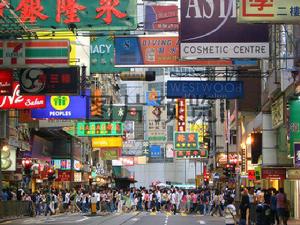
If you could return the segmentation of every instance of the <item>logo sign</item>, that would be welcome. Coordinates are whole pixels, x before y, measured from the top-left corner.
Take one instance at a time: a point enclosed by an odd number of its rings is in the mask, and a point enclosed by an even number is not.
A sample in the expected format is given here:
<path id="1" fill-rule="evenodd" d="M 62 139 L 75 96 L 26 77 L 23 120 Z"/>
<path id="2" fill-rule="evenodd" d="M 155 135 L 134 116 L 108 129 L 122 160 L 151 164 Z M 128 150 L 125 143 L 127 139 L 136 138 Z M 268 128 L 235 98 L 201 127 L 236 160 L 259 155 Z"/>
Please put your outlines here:
<path id="1" fill-rule="evenodd" d="M 54 169 L 65 170 L 71 170 L 71 160 L 69 159 L 54 159 L 56 160 L 51 160 L 51 167 L 52 165 Z"/>
<path id="2" fill-rule="evenodd" d="M 103 37 L 97 37 L 91 38 L 90 49 L 90 72 L 93 73 L 113 73 L 117 72 L 128 71 L 128 69 L 124 68 L 118 68 L 114 67 L 114 37 L 112 36 L 105 36 Z"/>
<path id="3" fill-rule="evenodd" d="M 76 0 L 69 1 L 63 0 L 51 1 L 53 0 L 41 1 L 26 1 L 26 5 L 23 0 L 11 0 L 10 2 L 16 13 L 19 17 L 21 21 L 25 23 L 30 29 L 44 30 L 48 31 L 52 29 L 61 30 L 68 30 L 72 29 L 87 30 L 134 30 L 138 27 L 136 21 L 137 15 L 137 4 L 136 0 L 96 0 L 92 1 L 80 0 Z M 4 8 L 4 16 L 8 14 Z"/>
<path id="4" fill-rule="evenodd" d="M 154 90 L 148 91 L 146 93 L 146 105 L 151 106 L 159 106 L 161 103 L 161 95 L 160 91 L 155 90 L 157 89 L 152 89 Z"/>
<path id="5" fill-rule="evenodd" d="M 88 97 L 84 96 L 47 96 L 47 100 L 46 107 L 47 108 L 41 109 L 32 110 L 32 118 L 39 119 L 84 119 L 88 118 L 89 113 L 88 112 L 89 110 L 88 105 Z"/>
<path id="6" fill-rule="evenodd" d="M 186 132 L 175 132 L 174 135 L 174 150 L 198 150 L 199 148 L 198 133 Z"/>
<path id="7" fill-rule="evenodd" d="M 176 158 L 179 159 L 187 159 L 204 158 L 208 156 L 208 152 L 205 150 L 194 150 L 192 151 L 178 151 L 174 152 L 176 153 Z"/>
<path id="8" fill-rule="evenodd" d="M 186 131 L 187 119 L 187 109 L 186 100 L 184 99 L 177 99 L 176 106 L 176 131 L 182 132 Z"/>
<path id="9" fill-rule="evenodd" d="M 244 94 L 243 81 L 167 81 L 167 98 L 185 98 L 206 99 L 232 99 L 243 98 Z"/>
<path id="10" fill-rule="evenodd" d="M 13 85 L 13 92 L 12 96 L 0 96 L 0 109 L 30 109 L 45 108 L 46 104 L 46 97 L 44 96 L 22 96 L 20 93 L 20 86 L 18 82 L 14 82 Z"/>
<path id="11" fill-rule="evenodd" d="M 161 147 L 158 145 L 150 145 L 150 157 L 153 158 L 157 158 L 161 157 Z"/>
<path id="12" fill-rule="evenodd" d="M 19 76 L 21 88 L 21 94 L 33 94 L 31 95 L 39 94 L 46 94 L 50 95 L 53 94 L 67 94 L 74 95 L 78 94 L 79 88 L 78 90 L 78 86 L 80 75 L 80 67 L 67 67 L 65 68 L 55 68 L 27 69 L 21 70 Z"/>
<path id="13" fill-rule="evenodd" d="M 92 138 L 92 147 L 95 148 L 111 148 L 109 147 L 117 148 L 121 148 L 123 145 L 123 141 L 122 137 L 95 137 L 97 138 Z"/>
<path id="14" fill-rule="evenodd" d="M 106 148 L 101 148 L 100 152 L 100 156 L 102 160 L 115 160 L 119 159 L 120 155 L 121 157 L 121 151 L 123 151 L 119 148 L 110 148 L 104 149 Z"/>
<path id="15" fill-rule="evenodd" d="M 154 5 L 146 4 L 145 7 L 145 12 L 144 29 L 150 31 L 178 31 L 179 29 L 178 16 L 178 6 L 176 5 Z"/>
<path id="16" fill-rule="evenodd" d="M 236 0 L 230 0 L 225 1 L 215 0 L 209 1 L 203 0 L 192 1 L 188 0 L 181 0 L 181 25 L 180 32 L 181 58 L 185 59 L 206 58 L 269 58 L 268 26 L 263 24 L 238 24 L 236 20 Z"/>
<path id="17" fill-rule="evenodd" d="M 180 61 L 179 52 L 179 41 L 177 36 L 161 37 L 163 36 L 140 36 L 142 37 L 135 36 L 127 37 L 115 37 L 115 63 L 117 67 L 145 67 L 178 66 L 190 66 L 194 65 L 205 66 L 217 66 L 232 65 L 232 60 L 190 60 Z"/>
<path id="18" fill-rule="evenodd" d="M 300 143 L 294 143 L 294 147 L 295 157 L 294 155 L 295 161 L 295 168 L 300 168 Z"/>
<path id="19" fill-rule="evenodd" d="M 12 41 L 0 41 L 0 67 L 15 67 L 19 68 L 30 67 L 48 67 L 46 66 L 57 67 L 68 66 L 69 62 L 70 44 L 69 40 L 26 40 L 18 41 L 14 40 Z"/>
<path id="20" fill-rule="evenodd" d="M 13 71 L 11 70 L 5 69 L 7 70 L 0 70 L 0 96 L 7 96 L 12 95 L 13 91 Z"/>
<path id="21" fill-rule="evenodd" d="M 238 6 L 239 4 L 238 13 L 238 22 L 245 23 L 290 23 L 299 22 L 299 15 L 300 17 L 299 8 L 299 0 L 268 0 L 259 2 L 251 0 L 238 0 Z"/>
<path id="22" fill-rule="evenodd" d="M 89 123 L 83 122 L 78 122 L 77 125 L 77 136 L 120 136 L 124 135 L 124 124 L 120 122 L 87 122 Z"/>

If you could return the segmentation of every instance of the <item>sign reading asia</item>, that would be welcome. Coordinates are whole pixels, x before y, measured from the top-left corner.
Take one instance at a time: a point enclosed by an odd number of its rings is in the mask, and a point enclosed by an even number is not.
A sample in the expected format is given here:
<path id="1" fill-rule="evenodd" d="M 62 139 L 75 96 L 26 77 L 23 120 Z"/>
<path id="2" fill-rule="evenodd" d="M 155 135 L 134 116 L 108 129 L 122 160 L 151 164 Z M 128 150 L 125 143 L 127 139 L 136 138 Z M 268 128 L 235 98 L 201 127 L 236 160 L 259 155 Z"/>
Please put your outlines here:
<path id="1" fill-rule="evenodd" d="M 13 71 L 9 69 L 1 70 L 0 71 L 0 96 L 7 96 L 12 95 L 13 91 Z"/>
<path id="2" fill-rule="evenodd" d="M 244 94 L 243 81 L 167 81 L 167 98 L 184 98 L 205 99 L 234 99 L 243 98 Z"/>
<path id="3" fill-rule="evenodd" d="M 76 67 L 53 68 L 29 69 L 22 69 L 19 75 L 20 85 L 20 89 L 22 94 L 32 94 L 30 95 L 41 94 L 50 95 L 57 94 L 61 95 L 65 94 L 70 95 L 78 95 L 79 91 L 80 67 L 76 66 Z"/>
<path id="4" fill-rule="evenodd" d="M 10 3 L 20 20 L 30 28 L 38 30 L 45 30 L 49 31 L 54 29 L 59 30 L 63 29 L 66 30 L 76 29 L 83 30 L 135 30 L 137 27 L 137 4 L 136 0 L 94 0 L 90 1 L 82 0 L 55 0 L 57 1 L 49 0 L 38 1 L 26 0 L 10 0 Z M 4 17 L 10 15 L 5 7 L 3 10 Z"/>
<path id="5" fill-rule="evenodd" d="M 264 24 L 238 24 L 236 20 L 236 0 L 213 0 L 209 1 L 205 0 L 197 0 L 193 1 L 187 0 L 181 0 L 181 21 L 180 34 L 181 58 L 185 59 L 224 58 L 269 58 L 269 45 L 268 26 Z"/>
<path id="6" fill-rule="evenodd" d="M 47 96 L 46 108 L 42 109 L 36 109 L 31 111 L 32 118 L 39 119 L 84 119 L 88 118 L 89 114 L 89 106 L 88 97 L 84 96 Z"/>
<path id="7" fill-rule="evenodd" d="M 87 122 L 89 123 L 83 122 L 78 122 L 77 125 L 77 136 L 123 136 L 124 134 L 124 124 L 121 122 Z"/>
<path id="8" fill-rule="evenodd" d="M 0 110 L 9 109 L 32 109 L 45 108 L 46 104 L 46 97 L 44 96 L 22 96 L 20 93 L 20 86 L 18 82 L 14 82 L 13 85 L 13 91 L 12 96 L 0 96 Z"/>
<path id="9" fill-rule="evenodd" d="M 174 135 L 174 149 L 177 150 L 198 150 L 199 148 L 198 133 L 186 132 L 175 132 Z"/>

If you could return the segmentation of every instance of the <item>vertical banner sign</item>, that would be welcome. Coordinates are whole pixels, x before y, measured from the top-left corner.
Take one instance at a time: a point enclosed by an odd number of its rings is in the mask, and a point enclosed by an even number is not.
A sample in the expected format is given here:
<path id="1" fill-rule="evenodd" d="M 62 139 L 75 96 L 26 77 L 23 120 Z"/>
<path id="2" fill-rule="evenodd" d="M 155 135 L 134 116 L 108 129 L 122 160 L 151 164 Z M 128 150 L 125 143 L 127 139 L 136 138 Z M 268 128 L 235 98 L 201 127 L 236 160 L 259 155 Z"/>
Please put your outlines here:
<path id="1" fill-rule="evenodd" d="M 90 50 L 90 72 L 93 73 L 113 73 L 127 71 L 129 70 L 125 68 L 118 68 L 114 67 L 114 36 L 105 36 L 103 37 L 91 37 Z"/>
<path id="2" fill-rule="evenodd" d="M 15 10 L 15 12 L 22 22 L 26 23 L 27 26 L 32 29 L 43 30 L 49 31 L 54 29 L 59 30 L 68 30 L 72 29 L 85 30 L 135 30 L 137 27 L 137 0 L 95 0 L 91 1 L 81 0 L 45 0 L 41 1 L 33 0 L 10 0 L 10 3 Z M 5 8 L 4 10 L 4 17 L 8 15 Z"/>
<path id="3" fill-rule="evenodd" d="M 0 41 L 0 67 L 15 67 L 19 68 L 26 67 L 46 67 L 44 66 L 58 67 L 67 66 L 69 63 L 70 43 L 69 40 L 21 40 L 23 41 L 16 40 L 11 41 Z"/>
<path id="4" fill-rule="evenodd" d="M 0 96 L 7 96 L 12 95 L 13 91 L 13 71 L 8 69 L 4 69 L 6 70 L 0 70 Z"/>
<path id="5" fill-rule="evenodd" d="M 243 23 L 298 23 L 300 14 L 299 11 L 299 0 L 266 0 L 262 1 L 244 0 L 238 0 L 238 22 Z"/>
<path id="6" fill-rule="evenodd" d="M 148 139 L 151 143 L 156 142 L 162 142 L 166 141 L 167 132 L 166 131 L 166 124 L 167 116 L 166 107 L 150 106 L 147 109 L 148 135 Z"/>
<path id="7" fill-rule="evenodd" d="M 294 143 L 294 144 L 295 158 L 294 156 L 295 160 L 295 168 L 300 168 L 300 143 Z"/>
<path id="8" fill-rule="evenodd" d="M 181 0 L 181 19 L 180 34 L 181 58 L 185 59 L 224 58 L 269 58 L 269 46 L 268 25 L 260 24 L 238 24 L 236 20 L 236 0 L 216 0 L 212 1 L 202 0 L 193 1 L 189 0 Z M 267 2 L 267 0 L 261 1 L 256 1 L 248 0 L 257 5 L 263 4 Z"/>
<path id="9" fill-rule="evenodd" d="M 145 2 L 145 12 L 144 29 L 148 31 L 178 31 L 179 27 L 178 18 L 178 6 L 176 5 L 160 5 L 146 4 Z"/>
<path id="10" fill-rule="evenodd" d="M 183 99 L 177 99 L 176 106 L 176 131 L 182 132 L 186 131 L 187 121 L 187 107 L 186 100 L 182 98 Z"/>

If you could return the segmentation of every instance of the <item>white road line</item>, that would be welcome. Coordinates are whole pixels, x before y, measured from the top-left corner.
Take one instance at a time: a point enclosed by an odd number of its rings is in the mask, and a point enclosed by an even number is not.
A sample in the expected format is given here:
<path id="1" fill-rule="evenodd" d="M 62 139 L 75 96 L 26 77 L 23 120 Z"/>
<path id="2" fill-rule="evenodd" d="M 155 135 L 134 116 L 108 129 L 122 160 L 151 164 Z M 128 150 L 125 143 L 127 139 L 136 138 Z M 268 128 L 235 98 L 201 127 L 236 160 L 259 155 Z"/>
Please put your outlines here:
<path id="1" fill-rule="evenodd" d="M 200 220 L 199 223 L 202 224 L 206 224 L 206 222 L 202 220 Z"/>
<path id="2" fill-rule="evenodd" d="M 83 219 L 78 220 L 75 222 L 82 222 L 89 219 L 87 218 L 89 217 L 84 216 Z"/>

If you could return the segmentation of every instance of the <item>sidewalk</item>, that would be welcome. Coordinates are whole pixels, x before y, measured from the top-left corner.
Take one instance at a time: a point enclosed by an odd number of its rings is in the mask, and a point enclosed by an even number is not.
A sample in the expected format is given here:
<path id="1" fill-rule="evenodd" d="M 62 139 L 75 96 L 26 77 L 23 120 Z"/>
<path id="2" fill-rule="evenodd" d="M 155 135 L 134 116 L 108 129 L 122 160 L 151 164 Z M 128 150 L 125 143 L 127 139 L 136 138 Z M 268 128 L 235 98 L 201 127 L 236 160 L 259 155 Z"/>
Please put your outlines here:
<path id="1" fill-rule="evenodd" d="M 288 221 L 288 225 L 300 225 L 300 220 L 299 220 L 292 219 Z"/>

